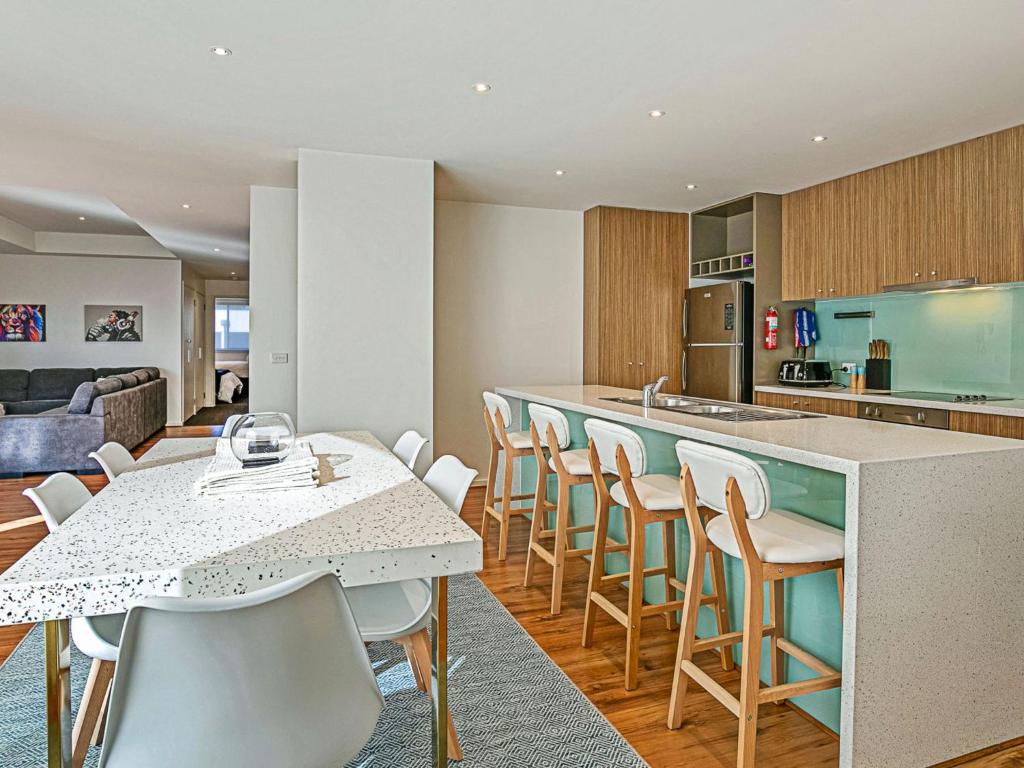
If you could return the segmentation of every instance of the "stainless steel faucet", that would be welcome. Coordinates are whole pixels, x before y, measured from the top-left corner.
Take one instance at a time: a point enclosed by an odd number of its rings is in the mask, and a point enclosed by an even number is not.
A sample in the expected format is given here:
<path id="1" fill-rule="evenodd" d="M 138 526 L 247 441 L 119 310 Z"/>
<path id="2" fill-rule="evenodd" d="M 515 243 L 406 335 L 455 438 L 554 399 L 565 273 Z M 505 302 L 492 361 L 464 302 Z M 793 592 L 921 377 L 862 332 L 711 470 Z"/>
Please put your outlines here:
<path id="1" fill-rule="evenodd" d="M 642 391 L 643 407 L 648 408 L 653 407 L 657 395 L 663 386 L 668 380 L 669 376 L 661 376 L 656 382 L 645 384 Z"/>

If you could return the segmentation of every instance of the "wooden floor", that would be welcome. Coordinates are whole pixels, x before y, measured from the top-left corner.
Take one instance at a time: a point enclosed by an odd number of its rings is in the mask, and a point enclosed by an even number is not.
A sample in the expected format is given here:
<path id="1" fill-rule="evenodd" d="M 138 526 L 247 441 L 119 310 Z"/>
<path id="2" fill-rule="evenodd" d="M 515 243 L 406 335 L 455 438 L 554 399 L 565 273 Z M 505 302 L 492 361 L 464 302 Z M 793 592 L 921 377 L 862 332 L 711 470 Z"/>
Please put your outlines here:
<path id="1" fill-rule="evenodd" d="M 585 650 L 580 644 L 587 567 L 582 560 L 573 560 L 567 569 L 562 614 L 554 618 L 548 614 L 550 569 L 539 563 L 537 586 L 527 589 L 522 586 L 528 525 L 523 519 L 514 521 L 507 562 L 496 562 L 496 534 L 487 547 L 482 580 L 542 647 L 653 768 L 730 768 L 735 765 L 737 722 L 733 716 L 707 693 L 691 684 L 683 729 L 673 732 L 664 727 L 678 633 L 666 631 L 663 621 L 653 617 L 645 622 L 638 690 L 627 692 L 622 687 L 625 637 L 623 628 L 605 615 L 599 616 L 594 646 Z M 787 706 L 765 705 L 759 718 L 758 761 L 760 768 L 831 768 L 838 764 L 838 743 L 835 736 Z M 0 480 L 0 522 L 31 516 L 36 509 L 20 492 L 41 482 L 44 476 L 28 476 L 21 480 Z M 0 573 L 46 535 L 41 523 L 0 535 Z M 983 756 L 944 764 L 986 768 L 1024 768 L 1024 745 L 1019 742 Z M 704 670 L 737 693 L 739 673 L 722 673 L 716 656 L 708 653 L 697 659 Z M 164 430 L 134 452 L 139 456 L 161 437 L 191 437 L 215 434 L 216 427 L 187 427 Z M 10 654 L 31 626 L 0 627 L 0 662 Z M 477 530 L 482 512 L 482 490 L 473 488 L 466 501 L 462 516 Z M 102 474 L 82 478 L 94 493 L 106 484 Z M 500 653 L 500 648 L 480 651 Z"/>

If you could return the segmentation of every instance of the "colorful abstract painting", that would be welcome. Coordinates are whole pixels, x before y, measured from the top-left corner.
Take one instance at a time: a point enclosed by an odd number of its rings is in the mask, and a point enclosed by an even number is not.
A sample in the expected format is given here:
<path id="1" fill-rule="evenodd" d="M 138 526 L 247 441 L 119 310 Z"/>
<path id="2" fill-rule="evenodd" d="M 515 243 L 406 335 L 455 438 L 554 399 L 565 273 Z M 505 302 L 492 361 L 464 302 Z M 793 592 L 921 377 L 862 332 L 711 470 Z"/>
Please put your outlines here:
<path id="1" fill-rule="evenodd" d="M 0 304 L 0 342 L 45 342 L 45 305 L 37 304 Z"/>
<path id="2" fill-rule="evenodd" d="M 98 342 L 138 342 L 142 340 L 142 306 L 106 305 L 85 305 L 85 341 Z"/>

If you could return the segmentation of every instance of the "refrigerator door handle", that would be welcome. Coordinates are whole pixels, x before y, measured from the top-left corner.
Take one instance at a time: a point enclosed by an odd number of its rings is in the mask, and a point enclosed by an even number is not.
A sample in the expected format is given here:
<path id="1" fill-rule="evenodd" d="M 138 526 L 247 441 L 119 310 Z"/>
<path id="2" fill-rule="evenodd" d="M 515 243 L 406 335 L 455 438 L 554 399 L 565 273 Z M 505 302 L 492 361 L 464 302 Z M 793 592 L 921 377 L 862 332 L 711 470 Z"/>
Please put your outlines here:
<path id="1" fill-rule="evenodd" d="M 688 299 L 684 298 L 682 310 L 682 336 L 683 334 L 684 344 L 688 335 Z"/>
<path id="2" fill-rule="evenodd" d="M 687 386 L 687 353 L 684 349 L 682 353 L 681 376 L 681 384 L 682 392 L 685 393 Z"/>

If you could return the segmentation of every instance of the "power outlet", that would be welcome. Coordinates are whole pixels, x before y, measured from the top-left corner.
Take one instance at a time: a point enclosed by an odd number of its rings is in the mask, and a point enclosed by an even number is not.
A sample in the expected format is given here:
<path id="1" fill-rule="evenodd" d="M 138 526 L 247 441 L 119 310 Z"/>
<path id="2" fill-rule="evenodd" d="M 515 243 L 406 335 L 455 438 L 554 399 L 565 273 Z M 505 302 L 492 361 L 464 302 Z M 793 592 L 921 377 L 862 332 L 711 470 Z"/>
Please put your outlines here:
<path id="1" fill-rule="evenodd" d="M 288 353 L 280 352 L 270 352 L 270 359 L 272 364 L 286 364 L 288 361 Z"/>
<path id="2" fill-rule="evenodd" d="M 856 363 L 849 362 L 845 362 L 841 364 L 841 371 L 847 374 L 852 374 L 857 366 Z"/>

